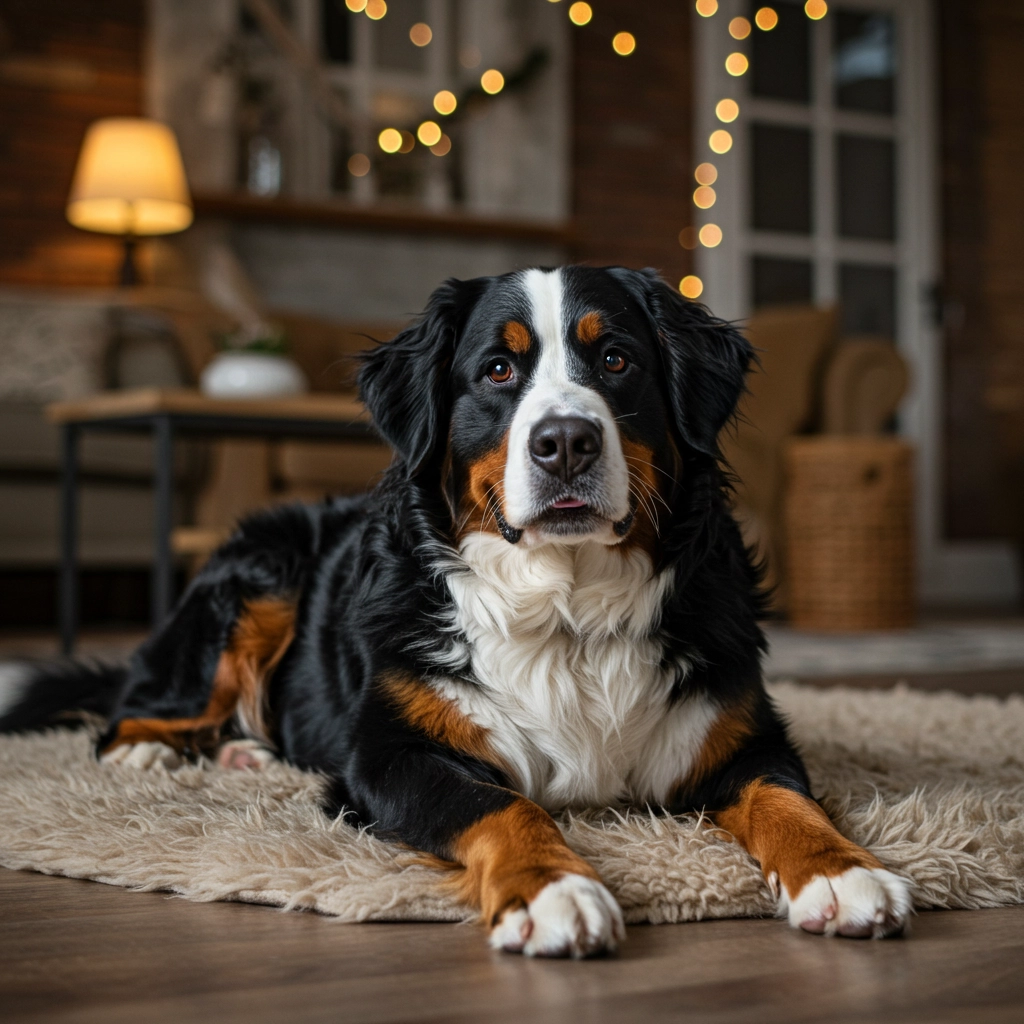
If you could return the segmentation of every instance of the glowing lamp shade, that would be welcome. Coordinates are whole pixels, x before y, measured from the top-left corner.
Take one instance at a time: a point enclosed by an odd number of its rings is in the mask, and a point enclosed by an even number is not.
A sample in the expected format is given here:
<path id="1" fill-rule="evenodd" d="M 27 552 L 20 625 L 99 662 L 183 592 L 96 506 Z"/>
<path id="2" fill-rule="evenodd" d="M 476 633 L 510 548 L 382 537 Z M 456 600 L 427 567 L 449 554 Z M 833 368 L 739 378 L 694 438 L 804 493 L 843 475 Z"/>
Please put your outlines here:
<path id="1" fill-rule="evenodd" d="M 130 237 L 160 235 L 183 231 L 193 222 L 192 207 L 183 165 L 175 136 L 167 126 L 155 121 L 135 118 L 108 118 L 94 122 L 87 131 L 79 157 L 66 210 L 68 221 L 81 229 Z"/>

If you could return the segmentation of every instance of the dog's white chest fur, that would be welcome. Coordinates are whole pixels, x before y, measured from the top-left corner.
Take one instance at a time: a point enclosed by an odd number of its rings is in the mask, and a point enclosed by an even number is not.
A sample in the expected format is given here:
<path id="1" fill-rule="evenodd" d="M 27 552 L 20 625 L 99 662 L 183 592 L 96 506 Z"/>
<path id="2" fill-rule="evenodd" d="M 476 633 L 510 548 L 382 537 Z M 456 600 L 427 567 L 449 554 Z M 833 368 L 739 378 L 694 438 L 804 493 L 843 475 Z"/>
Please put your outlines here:
<path id="1" fill-rule="evenodd" d="M 671 582 L 667 574 L 653 576 L 649 556 L 638 550 L 623 552 L 591 541 L 578 546 L 548 545 L 536 548 L 511 546 L 499 537 L 478 533 L 465 538 L 460 552 L 467 568 L 448 577 L 456 608 L 454 624 L 468 639 L 474 685 L 451 679 L 442 688 L 467 716 L 488 731 L 492 745 L 514 773 L 518 790 L 548 809 L 612 805 L 626 801 L 664 802 L 692 763 L 716 714 L 705 700 L 691 699 L 670 707 L 667 698 L 681 665 L 663 663 L 662 645 L 650 637 Z"/>

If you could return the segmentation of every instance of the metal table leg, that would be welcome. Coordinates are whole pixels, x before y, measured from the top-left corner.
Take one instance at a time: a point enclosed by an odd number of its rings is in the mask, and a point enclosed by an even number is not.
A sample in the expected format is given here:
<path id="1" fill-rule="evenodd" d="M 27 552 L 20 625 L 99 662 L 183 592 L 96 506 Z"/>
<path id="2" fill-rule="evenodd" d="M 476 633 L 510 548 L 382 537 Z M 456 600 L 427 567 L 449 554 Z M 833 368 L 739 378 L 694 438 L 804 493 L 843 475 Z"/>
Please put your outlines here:
<path id="1" fill-rule="evenodd" d="M 173 570 L 171 544 L 173 487 L 173 436 L 172 423 L 169 416 L 159 416 L 154 419 L 155 462 L 154 568 L 152 582 L 152 624 L 154 629 L 160 627 L 170 610 L 172 602 Z"/>
<path id="2" fill-rule="evenodd" d="M 77 521 L 77 480 L 79 428 L 74 424 L 65 424 L 61 430 L 62 466 L 60 510 L 60 565 L 58 589 L 58 618 L 62 652 L 66 655 L 72 654 L 76 638 L 78 605 L 77 553 L 78 526 Z"/>

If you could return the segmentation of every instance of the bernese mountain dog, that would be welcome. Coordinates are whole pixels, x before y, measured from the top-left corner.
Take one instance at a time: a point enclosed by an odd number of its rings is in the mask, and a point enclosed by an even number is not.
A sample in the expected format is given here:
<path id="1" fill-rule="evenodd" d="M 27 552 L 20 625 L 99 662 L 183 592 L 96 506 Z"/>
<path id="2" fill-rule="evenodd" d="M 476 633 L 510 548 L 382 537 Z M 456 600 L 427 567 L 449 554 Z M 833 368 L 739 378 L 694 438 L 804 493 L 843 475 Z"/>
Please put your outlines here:
<path id="1" fill-rule="evenodd" d="M 729 510 L 729 479 L 716 440 L 734 413 L 754 352 L 739 331 L 668 287 L 653 271 L 567 266 L 443 284 L 418 322 L 367 354 L 359 376 L 361 395 L 396 458 L 376 488 L 364 496 L 265 510 L 245 520 L 192 581 L 168 621 L 119 670 L 76 666 L 10 682 L 0 731 L 40 726 L 73 706 L 108 715 L 98 757 L 112 765 L 144 767 L 205 755 L 225 766 L 259 766 L 272 755 L 325 776 L 325 807 L 457 871 L 463 899 L 479 911 L 495 948 L 528 955 L 581 957 L 612 951 L 625 935 L 621 910 L 593 867 L 566 845 L 552 814 L 581 807 L 650 807 L 670 813 L 704 811 L 756 858 L 790 925 L 826 935 L 883 937 L 905 929 L 911 906 L 909 883 L 838 832 L 811 794 L 807 774 L 762 683 L 759 575 Z"/>

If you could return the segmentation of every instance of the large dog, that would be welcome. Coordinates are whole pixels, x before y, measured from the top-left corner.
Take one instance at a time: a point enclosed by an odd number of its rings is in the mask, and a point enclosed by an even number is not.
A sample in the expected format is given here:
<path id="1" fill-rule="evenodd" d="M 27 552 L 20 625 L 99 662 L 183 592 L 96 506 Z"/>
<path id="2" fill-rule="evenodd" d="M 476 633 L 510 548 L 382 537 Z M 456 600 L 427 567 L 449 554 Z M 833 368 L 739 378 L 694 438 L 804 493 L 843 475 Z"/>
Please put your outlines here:
<path id="1" fill-rule="evenodd" d="M 227 765 L 259 765 L 270 753 L 326 775 L 328 810 L 347 809 L 379 835 L 429 854 L 460 872 L 463 897 L 480 911 L 494 947 L 530 955 L 581 956 L 612 950 L 624 935 L 621 911 L 593 868 L 568 848 L 550 814 L 564 809 L 613 805 L 707 811 L 757 859 L 791 924 L 815 933 L 880 937 L 902 931 L 910 912 L 910 885 L 838 832 L 812 797 L 804 767 L 762 685 L 759 578 L 732 518 L 716 437 L 734 412 L 753 353 L 740 333 L 667 287 L 653 272 L 571 266 L 444 284 L 417 323 L 368 355 L 359 377 L 362 396 L 397 457 L 377 488 L 365 497 L 266 511 L 244 521 L 192 582 L 169 621 L 138 650 L 126 671 L 74 668 L 8 680 L 4 731 L 39 726 L 70 707 L 104 712 L 111 722 L 97 749 L 103 761 L 139 768 L 204 753 Z"/>

